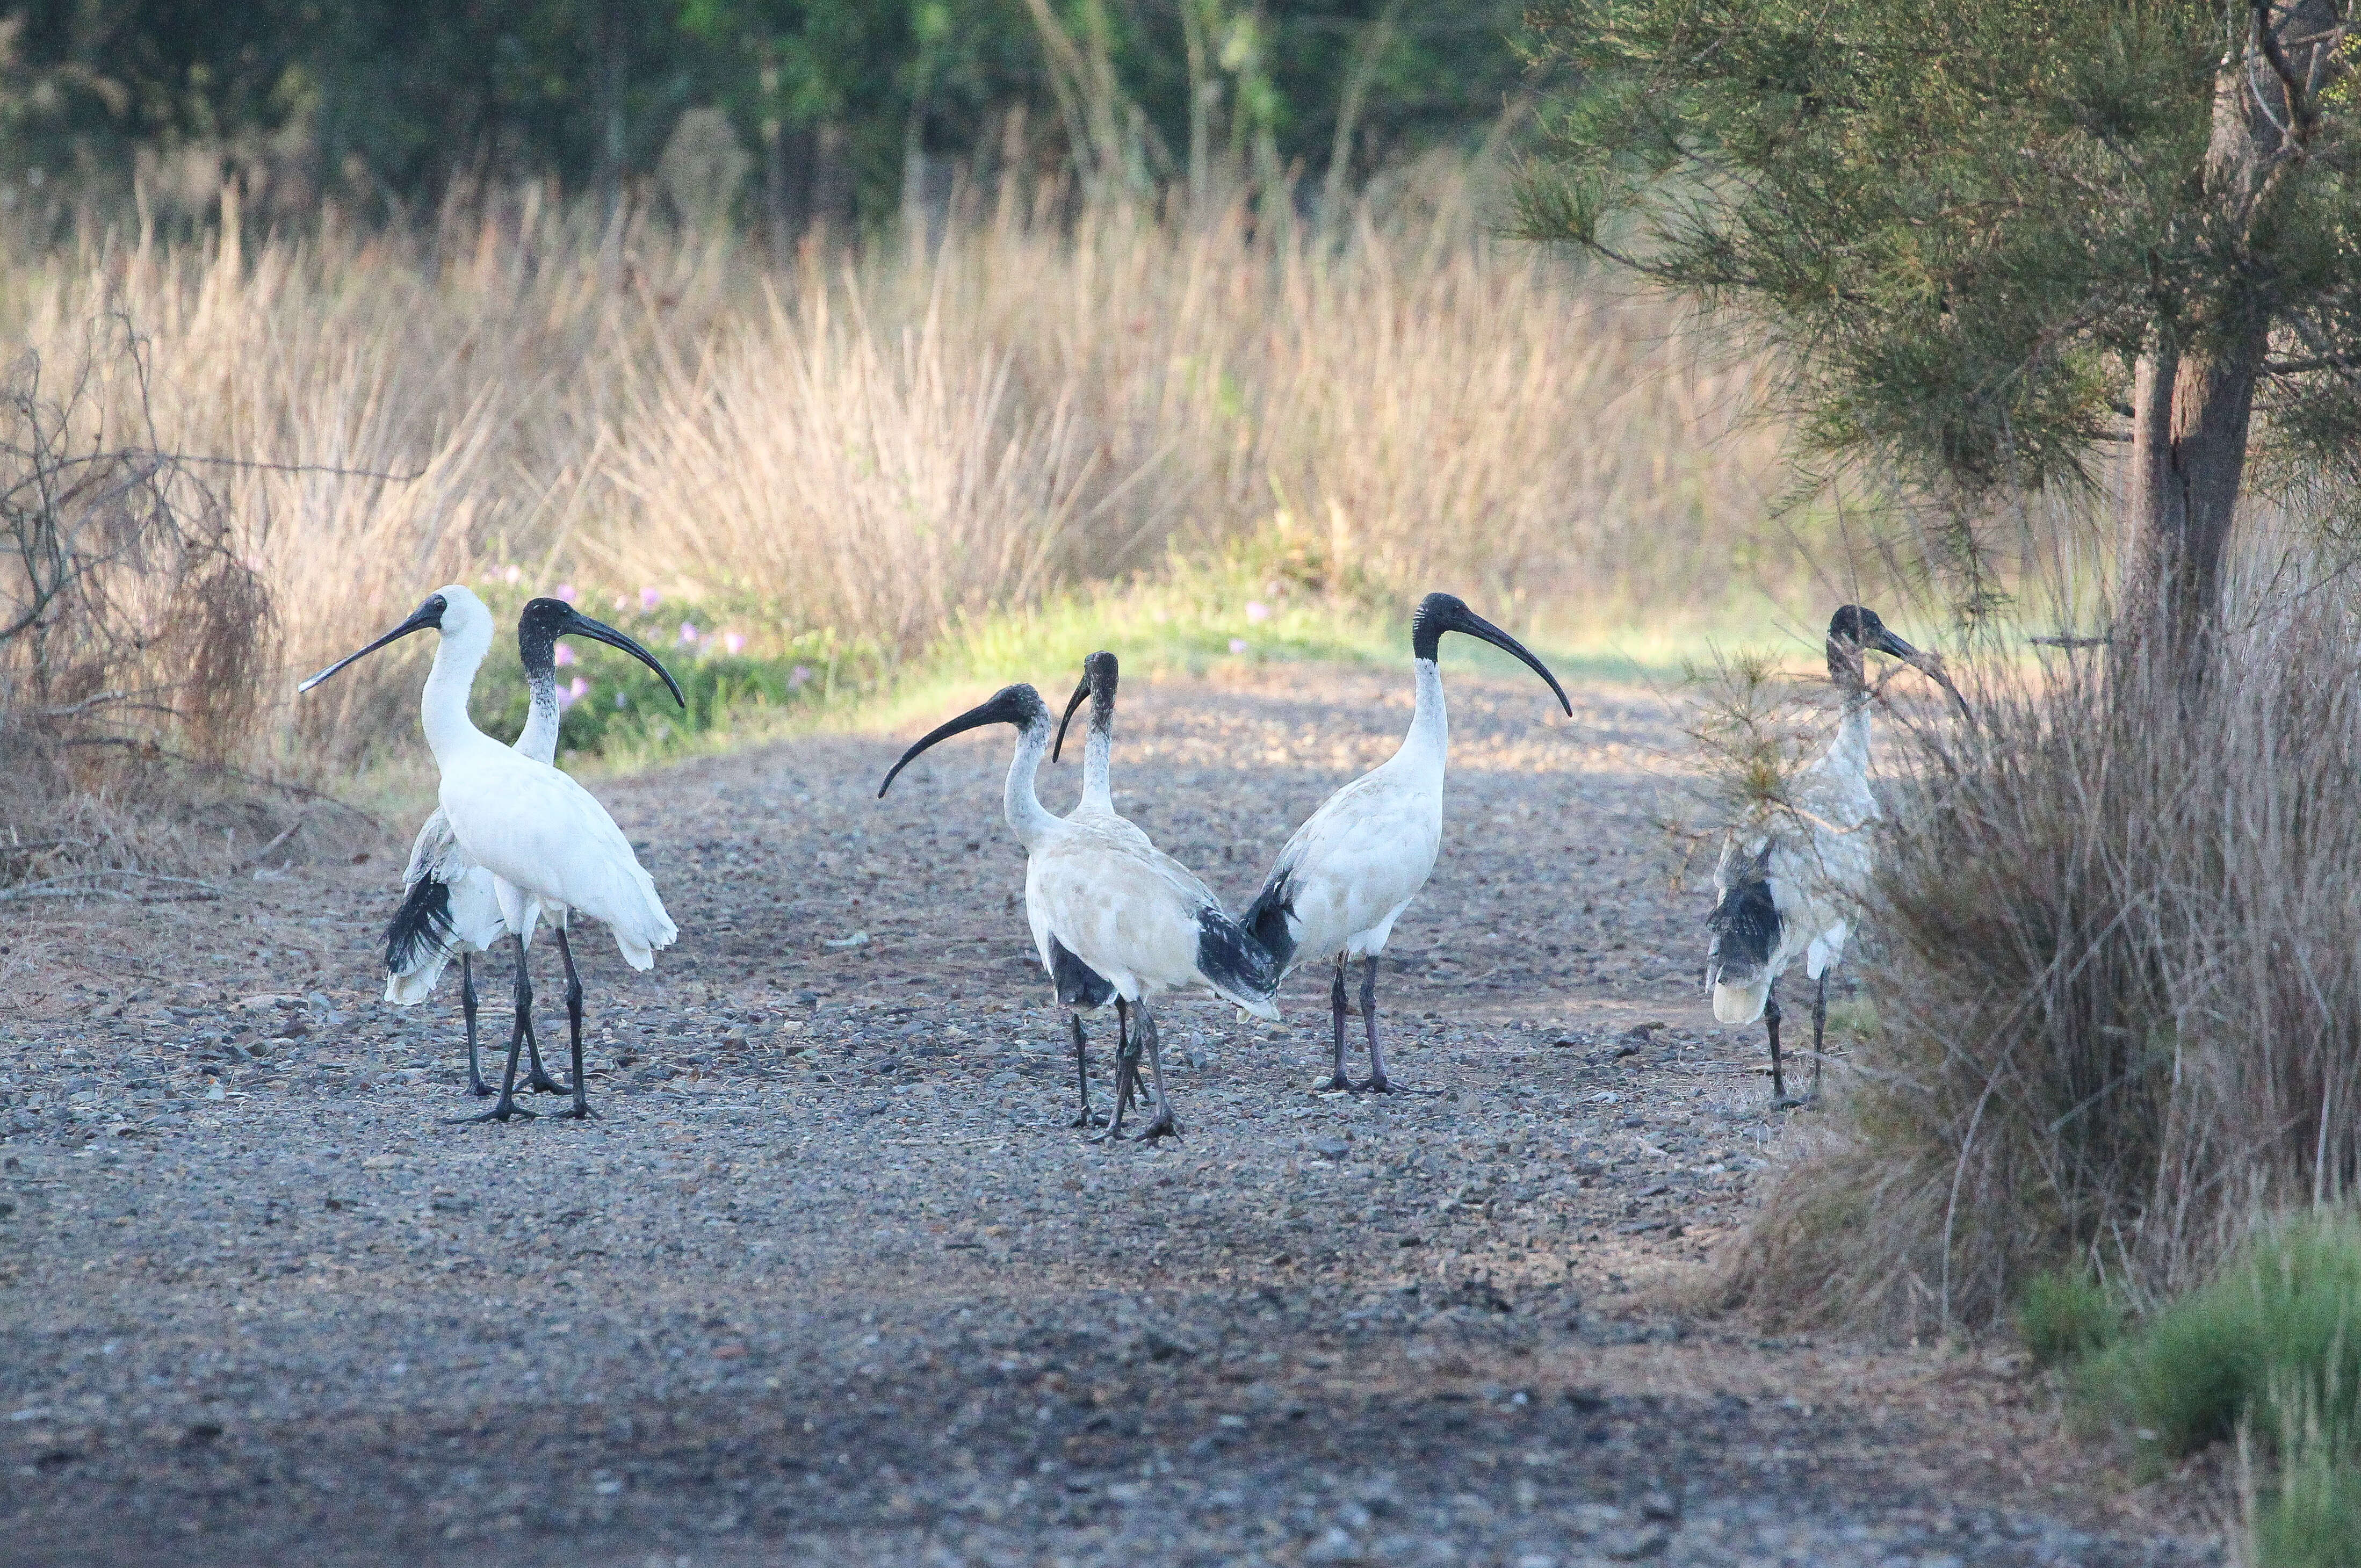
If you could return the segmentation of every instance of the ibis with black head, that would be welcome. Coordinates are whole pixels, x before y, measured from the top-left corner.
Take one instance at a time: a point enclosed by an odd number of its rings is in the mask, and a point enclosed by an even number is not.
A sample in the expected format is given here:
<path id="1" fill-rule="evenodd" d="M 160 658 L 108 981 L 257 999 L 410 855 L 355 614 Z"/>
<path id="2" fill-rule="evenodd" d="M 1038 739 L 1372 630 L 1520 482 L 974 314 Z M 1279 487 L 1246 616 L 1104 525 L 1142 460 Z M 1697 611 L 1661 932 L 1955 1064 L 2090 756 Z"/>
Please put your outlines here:
<path id="1" fill-rule="evenodd" d="M 360 658 L 420 631 L 436 630 L 441 640 L 420 700 L 423 726 L 440 773 L 438 799 L 458 856 L 490 874 L 502 929 L 515 951 L 515 1016 L 500 1095 L 493 1108 L 466 1121 L 502 1121 L 533 1114 L 514 1100 L 519 1058 L 530 1017 L 532 992 L 525 957 L 526 939 L 544 909 L 578 912 L 606 923 L 625 959 L 633 969 L 650 969 L 656 950 L 672 945 L 679 932 L 624 835 L 597 799 L 565 773 L 482 734 L 467 713 L 469 689 L 492 641 L 491 613 L 469 588 L 453 583 L 428 597 L 409 617 L 383 636 L 304 681 L 298 691 L 309 691 Z M 561 924 L 557 938 L 566 970 L 574 1078 L 572 1108 L 558 1114 L 588 1118 L 582 1068 L 580 983 Z"/>
<path id="2" fill-rule="evenodd" d="M 1395 1087 L 1386 1070 L 1375 997 L 1378 964 L 1396 923 L 1429 879 L 1439 855 L 1449 726 L 1438 658 L 1440 638 L 1455 631 L 1509 652 L 1542 677 L 1569 717 L 1572 706 L 1553 673 L 1512 636 L 1481 618 L 1454 595 L 1433 592 L 1422 600 L 1411 621 L 1415 705 L 1408 733 L 1392 758 L 1334 793 L 1284 845 L 1242 922 L 1285 970 L 1333 957 L 1335 970 L 1331 989 L 1334 1058 L 1327 1089 L 1390 1092 Z M 1366 960 L 1358 1002 L 1372 1067 L 1370 1078 L 1356 1085 L 1346 1077 L 1347 966 L 1354 956 Z"/>
<path id="3" fill-rule="evenodd" d="M 1967 711 L 1938 657 L 1914 648 L 1885 626 L 1877 612 L 1846 604 L 1833 614 L 1825 639 L 1828 673 L 1842 701 L 1839 719 L 1828 744 L 1798 770 L 1778 799 L 1764 802 L 1727 835 L 1715 875 L 1716 904 L 1708 918 L 1707 979 L 1716 1019 L 1725 1024 L 1766 1023 L 1774 1105 L 1785 1110 L 1817 1100 L 1821 1089 L 1828 976 L 1855 930 L 1873 866 L 1874 828 L 1882 814 L 1871 782 L 1872 738 L 1866 655 L 1872 652 L 1901 661 L 1935 679 Z M 1815 986 L 1811 1091 L 1798 1100 L 1788 1097 L 1784 1080 L 1777 982 L 1799 958 Z"/>
<path id="4" fill-rule="evenodd" d="M 1145 1051 L 1150 1075 L 1152 1115 L 1136 1141 L 1150 1141 L 1180 1132 L 1162 1076 L 1158 1029 L 1148 999 L 1174 987 L 1198 986 L 1263 1019 L 1278 1020 L 1271 998 L 1279 976 L 1268 954 L 1231 917 L 1203 882 L 1111 812 L 1082 810 L 1062 818 L 1044 808 L 1036 791 L 1039 766 L 1052 741 L 1051 713 L 1033 685 L 1013 685 L 916 741 L 880 784 L 880 798 L 915 758 L 942 741 L 974 729 L 1005 724 L 1018 732 L 1004 791 L 1005 818 L 1027 851 L 1026 910 L 1040 962 L 1059 981 L 1061 953 L 1108 988 L 1131 1033 L 1126 1058 Z M 1103 1138 L 1120 1140 L 1126 1106 L 1120 1070 L 1115 1109 Z M 1077 980 L 1078 1001 L 1093 993 Z"/>
<path id="5" fill-rule="evenodd" d="M 387 979 L 384 999 L 399 1006 L 416 1005 L 431 995 L 455 952 L 461 964 L 461 1003 L 467 1036 L 470 1092 L 488 1099 L 495 1093 L 481 1076 L 478 1024 L 478 1000 L 472 976 L 472 955 L 490 950 L 504 936 L 496 876 L 460 852 L 446 813 L 438 806 L 417 834 L 403 877 L 404 898 L 385 930 Z M 530 600 L 519 615 L 518 643 L 529 693 L 527 718 L 513 749 L 522 756 L 553 765 L 563 716 L 555 674 L 559 637 L 574 634 L 621 649 L 653 668 L 685 707 L 683 694 L 668 670 L 647 649 L 623 632 L 581 614 L 562 599 L 544 597 Z M 540 1092 L 568 1092 L 548 1074 L 538 1051 L 537 1036 L 528 1016 L 523 1028 L 527 1058 L 523 1087 Z M 566 944 L 565 907 L 543 905 L 538 915 L 551 923 L 562 948 Z M 523 933 L 528 949 L 534 932 Z"/>

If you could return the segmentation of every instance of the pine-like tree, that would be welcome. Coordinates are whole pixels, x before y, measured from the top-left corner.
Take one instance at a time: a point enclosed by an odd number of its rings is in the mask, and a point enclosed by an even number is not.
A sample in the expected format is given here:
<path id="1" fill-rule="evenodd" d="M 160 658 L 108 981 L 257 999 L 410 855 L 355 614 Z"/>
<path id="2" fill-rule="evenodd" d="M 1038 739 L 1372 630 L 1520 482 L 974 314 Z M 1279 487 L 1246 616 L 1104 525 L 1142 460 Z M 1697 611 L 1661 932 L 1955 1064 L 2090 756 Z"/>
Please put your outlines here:
<path id="1" fill-rule="evenodd" d="M 2005 489 L 2097 480 L 2128 445 L 2124 617 L 2196 650 L 2220 618 L 2224 558 L 2241 493 L 2269 485 L 2329 518 L 2361 496 L 2361 98 L 2351 0 L 1541 0 L 1530 18 L 1544 53 L 1573 67 L 1579 85 L 1554 106 L 1548 144 L 1521 184 L 1521 226 L 1531 237 L 1574 242 L 1758 324 L 1784 353 L 1807 441 L 1820 453 L 1873 462 L 1922 489 L 1971 503 Z"/>

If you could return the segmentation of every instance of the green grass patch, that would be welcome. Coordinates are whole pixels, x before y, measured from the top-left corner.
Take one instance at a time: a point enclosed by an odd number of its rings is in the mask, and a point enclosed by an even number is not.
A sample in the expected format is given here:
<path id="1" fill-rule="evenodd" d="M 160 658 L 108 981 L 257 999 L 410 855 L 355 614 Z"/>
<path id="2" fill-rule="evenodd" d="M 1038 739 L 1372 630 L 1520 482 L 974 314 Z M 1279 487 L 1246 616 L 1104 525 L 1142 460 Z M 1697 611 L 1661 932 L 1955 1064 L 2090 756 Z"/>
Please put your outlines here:
<path id="1" fill-rule="evenodd" d="M 2084 1382 L 2087 1398 L 2138 1431 L 2163 1454 L 2176 1457 L 2234 1436 L 2243 1421 L 2261 1435 L 2276 1434 L 2304 1415 L 2291 1400 L 2320 1401 L 2316 1420 L 2348 1442 L 2361 1427 L 2355 1420 L 2355 1390 L 2361 1386 L 2361 1217 L 2345 1216 L 2293 1223 L 2248 1246 L 2220 1277 L 2153 1312 L 2113 1351 L 2091 1363 Z"/>
<path id="2" fill-rule="evenodd" d="M 2265 1449 L 2264 1475 L 2246 1508 L 2250 1561 L 2259 1568 L 2361 1568 L 2361 1215 L 2347 1213 L 2293 1222 L 2252 1244 L 2214 1280 L 2161 1307 L 2085 1363 L 2078 1382 L 2085 1406 L 2132 1431 L 2152 1461 L 2177 1457 L 2231 1438 Z M 2068 1340 L 2092 1310 L 2095 1281 L 2057 1275 L 2045 1302 L 2019 1319 L 2030 1346 L 2037 1331 L 2054 1343 Z"/>
<path id="3" fill-rule="evenodd" d="M 2282 1435 L 2278 1474 L 2265 1494 L 2252 1502 L 2249 1520 L 2250 1559 L 2257 1568 L 2361 1568 L 2361 1461 L 2355 1457 L 2349 1442 L 2340 1443 L 2328 1434 L 2315 1430 Z"/>
<path id="4" fill-rule="evenodd" d="M 2110 1346 L 2120 1335 L 2124 1311 L 2099 1279 L 2088 1270 L 2060 1269 L 2038 1273 L 2026 1285 L 2015 1314 L 2019 1335 L 2037 1365 L 2047 1367 L 2078 1362 Z"/>

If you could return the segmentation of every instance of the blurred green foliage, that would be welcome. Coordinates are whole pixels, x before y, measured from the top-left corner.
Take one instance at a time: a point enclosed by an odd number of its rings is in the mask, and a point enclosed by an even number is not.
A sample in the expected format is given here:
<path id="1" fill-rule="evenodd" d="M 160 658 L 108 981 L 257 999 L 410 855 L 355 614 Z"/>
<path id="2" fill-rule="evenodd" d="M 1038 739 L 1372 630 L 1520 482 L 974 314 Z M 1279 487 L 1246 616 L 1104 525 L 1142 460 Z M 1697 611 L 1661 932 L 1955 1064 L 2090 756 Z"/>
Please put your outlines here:
<path id="1" fill-rule="evenodd" d="M 622 650 L 578 635 L 560 641 L 556 675 L 562 703 L 559 753 L 650 756 L 675 752 L 695 738 L 766 718 L 819 707 L 873 685 L 883 668 L 875 655 L 845 648 L 832 631 L 773 630 L 751 634 L 731 630 L 731 605 L 720 602 L 692 604 L 659 599 L 640 605 L 582 608 L 637 641 L 664 663 L 680 686 L 685 704 L 677 703 L 654 673 Z M 471 714 L 479 728 L 505 742 L 522 730 L 531 701 L 515 638 L 497 638 L 471 695 Z M 525 596 L 491 587 L 484 595 L 501 625 L 512 627 Z"/>
<path id="2" fill-rule="evenodd" d="M 889 217 L 913 178 L 939 203 L 956 170 L 983 178 L 1008 167 L 1203 188 L 1221 173 L 1321 189 L 1332 166 L 1354 181 L 1431 146 L 1483 137 L 1530 75 L 1518 42 L 1521 0 L 1420 7 L 1400 0 L 328 0 L 36 2 L 6 10 L 0 38 L 0 203 L 63 224 L 83 200 L 128 193 L 138 171 L 150 211 L 202 218 L 224 172 L 238 174 L 249 203 L 285 218 L 311 214 L 324 194 L 360 215 L 394 219 L 433 207 L 453 186 L 549 178 L 563 195 L 615 194 L 635 181 L 666 192 L 664 154 L 686 109 L 719 110 L 739 147 L 686 163 L 730 186 L 719 193 L 739 218 L 787 239 L 817 219 L 840 224 Z"/>

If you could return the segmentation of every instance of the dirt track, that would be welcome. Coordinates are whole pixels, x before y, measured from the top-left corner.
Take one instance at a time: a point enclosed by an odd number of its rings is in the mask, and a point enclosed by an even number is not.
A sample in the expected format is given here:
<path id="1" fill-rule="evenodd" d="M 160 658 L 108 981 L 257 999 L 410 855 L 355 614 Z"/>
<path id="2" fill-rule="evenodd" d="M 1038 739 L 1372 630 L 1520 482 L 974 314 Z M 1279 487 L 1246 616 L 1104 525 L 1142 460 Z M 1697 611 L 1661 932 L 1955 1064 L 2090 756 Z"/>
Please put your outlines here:
<path id="1" fill-rule="evenodd" d="M 1755 1035 L 1721 1036 L 1696 1000 L 1697 911 L 1667 898 L 1642 831 L 1597 806 L 1636 802 L 1666 724 L 1644 692 L 1582 688 L 1574 722 L 1548 725 L 1535 683 L 1453 676 L 1454 768 L 1442 868 L 1400 929 L 1382 992 L 1403 1096 L 1322 1096 L 1325 975 L 1297 975 L 1271 1031 L 1196 1001 L 1164 1009 L 1183 1142 L 1107 1151 L 1071 1131 L 1063 1026 L 1026 945 L 1019 853 L 997 820 L 998 731 L 942 747 L 873 803 L 893 741 L 829 737 L 604 786 L 685 931 L 652 976 L 631 976 L 599 934 L 586 935 L 595 1122 L 461 1127 L 456 988 L 406 1014 L 374 1001 L 374 943 L 408 833 L 240 885 L 222 902 L 16 914 L 0 961 L 0 1562 L 49 1563 L 2174 1563 L 2219 1561 L 2213 1546 L 2173 1538 L 2059 1438 L 2047 1394 L 1998 1358 L 1757 1340 L 1741 1323 L 1684 1321 L 1664 1303 L 1740 1210 L 1774 1138 Z M 1117 750 L 1118 804 L 1235 903 L 1325 790 L 1389 752 L 1408 717 L 1408 681 L 1391 672 L 1279 671 L 1126 688 Z M 554 952 L 535 947 L 544 1038 L 563 1037 Z M 484 966 L 487 1036 L 505 1026 L 506 963 Z M 1053 805 L 1077 786 L 1071 766 L 1046 775 Z"/>

